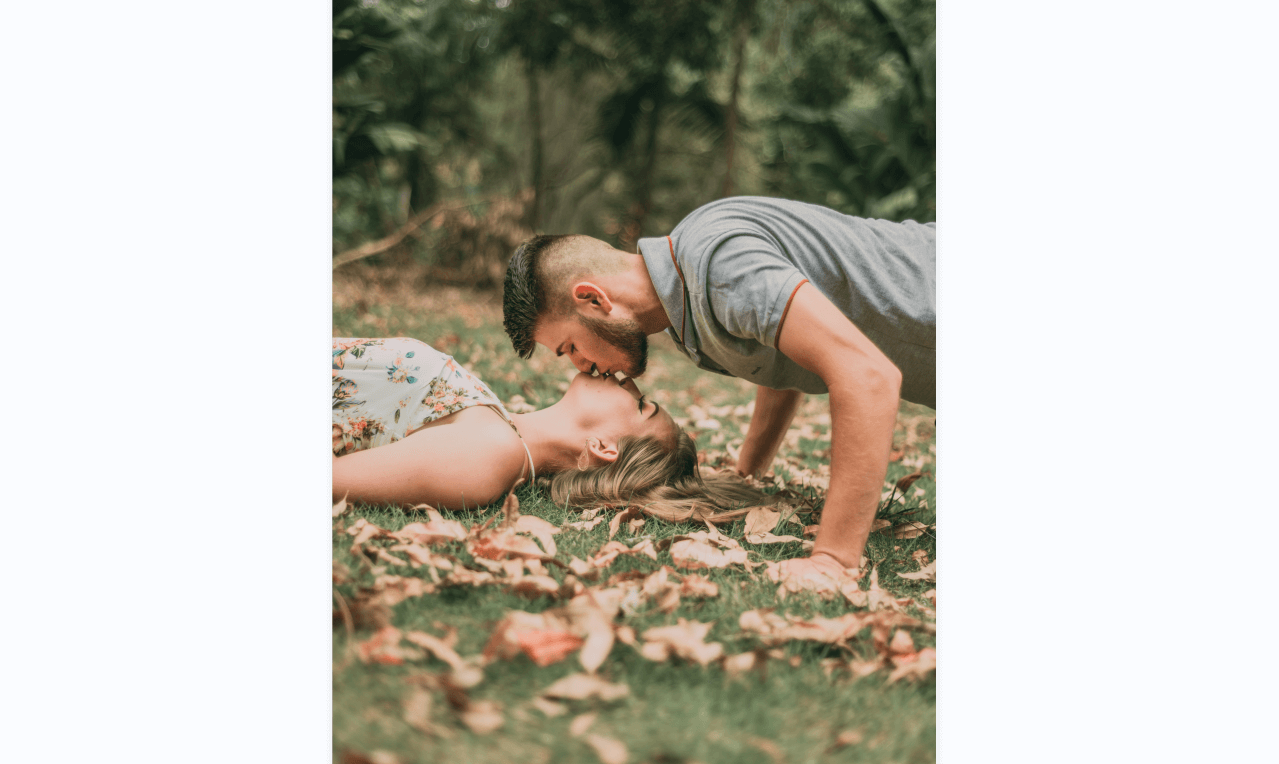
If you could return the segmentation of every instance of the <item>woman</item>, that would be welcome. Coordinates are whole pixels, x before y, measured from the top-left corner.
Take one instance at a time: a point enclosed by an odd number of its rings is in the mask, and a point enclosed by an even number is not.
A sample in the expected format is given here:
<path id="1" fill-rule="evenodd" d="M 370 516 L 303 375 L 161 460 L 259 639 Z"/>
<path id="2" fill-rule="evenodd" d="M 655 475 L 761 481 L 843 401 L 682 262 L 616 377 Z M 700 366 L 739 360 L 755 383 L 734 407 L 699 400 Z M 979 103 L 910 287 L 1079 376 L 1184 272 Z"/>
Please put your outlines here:
<path id="1" fill-rule="evenodd" d="M 678 428 L 668 412 L 642 395 L 633 381 L 578 374 L 561 400 L 548 408 L 525 414 L 510 414 L 487 386 L 450 357 L 411 337 L 380 339 L 333 339 L 333 496 L 354 501 L 407 505 L 423 503 L 454 509 L 482 506 L 496 501 L 520 481 L 542 476 L 555 502 L 575 506 L 620 502 L 645 505 L 651 514 L 673 520 L 688 518 L 695 503 L 721 507 L 769 501 L 768 496 L 724 475 L 704 482 L 698 475 L 694 441 Z"/>

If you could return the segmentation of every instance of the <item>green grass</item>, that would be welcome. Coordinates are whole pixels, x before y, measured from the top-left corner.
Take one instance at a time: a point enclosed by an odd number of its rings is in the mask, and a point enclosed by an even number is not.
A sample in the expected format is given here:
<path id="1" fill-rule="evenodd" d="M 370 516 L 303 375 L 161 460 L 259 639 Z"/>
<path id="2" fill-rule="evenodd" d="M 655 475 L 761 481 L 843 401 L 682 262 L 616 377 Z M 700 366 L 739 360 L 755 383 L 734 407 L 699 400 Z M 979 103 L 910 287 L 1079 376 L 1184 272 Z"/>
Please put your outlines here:
<path id="1" fill-rule="evenodd" d="M 600 670 L 601 677 L 630 686 L 631 696 L 618 701 L 570 703 L 570 714 L 548 719 L 529 702 L 559 677 L 581 670 L 575 656 L 541 669 L 524 657 L 490 664 L 471 698 L 501 702 L 507 723 L 495 733 L 476 736 L 455 720 L 437 691 L 431 716 L 454 733 L 445 739 L 428 736 L 404 722 L 401 701 L 413 688 L 408 676 L 444 668 L 433 658 L 394 667 L 343 660 L 349 640 L 340 619 L 335 619 L 333 720 L 335 761 L 345 752 L 391 751 L 403 762 L 594 762 L 597 757 L 582 739 L 569 736 L 568 725 L 579 711 L 600 712 L 590 732 L 617 738 L 629 748 L 631 762 L 773 762 L 773 757 L 751 740 L 772 741 L 789 762 L 925 762 L 935 760 L 935 681 L 885 683 L 886 671 L 853 681 L 838 672 L 828 678 L 819 661 L 842 654 L 833 646 L 793 641 L 783 648 L 789 660 L 769 660 L 765 674 L 731 678 L 717 665 L 649 662 L 628 646 L 618 643 Z M 500 327 L 500 304 L 491 296 L 436 290 L 414 295 L 407 287 L 381 290 L 335 282 L 334 336 L 414 336 L 446 351 L 477 373 L 505 400 L 518 393 L 539 408 L 558 399 L 572 367 L 542 351 L 529 361 L 517 359 Z M 718 598 L 684 600 L 673 614 L 642 607 L 624 620 L 638 632 L 685 618 L 714 624 L 706 640 L 723 642 L 726 655 L 753 649 L 758 642 L 738 632 L 739 613 L 767 606 L 806 617 L 847 613 L 847 605 L 804 594 L 779 601 L 761 569 L 752 575 L 740 570 L 698 570 L 720 586 Z M 559 604 L 547 598 L 529 600 L 491 586 L 455 588 L 401 602 L 390 619 L 396 627 L 442 633 L 435 623 L 458 628 L 457 652 L 466 657 L 481 652 L 492 628 L 509 608 L 536 612 Z M 680 418 L 694 405 L 705 409 L 748 404 L 754 393 L 749 383 L 698 371 L 663 338 L 653 343 L 650 371 L 640 380 L 641 388 Z M 921 595 L 934 584 L 900 579 L 893 573 L 917 570 L 910 553 L 921 548 L 934 560 L 937 543 L 931 534 L 900 540 L 874 533 L 865 554 L 879 566 L 881 585 L 900 597 Z M 825 462 L 829 444 L 825 396 L 808 396 L 781 456 L 812 470 Z M 931 410 L 903 404 L 897 439 L 907 456 L 890 466 L 890 480 L 918 469 L 933 473 Z M 334 559 L 351 570 L 351 580 L 334 587 L 348 602 L 374 579 L 369 565 L 349 554 L 351 536 L 334 532 Z M 607 522 L 588 532 L 566 530 L 557 535 L 558 559 L 586 558 L 607 541 Z M 930 523 L 935 519 L 935 481 L 925 476 L 892 511 L 914 510 L 907 518 Z M 714 456 L 736 440 L 749 417 L 725 413 L 720 430 L 698 430 L 699 448 Z M 520 489 L 521 511 L 561 525 L 577 515 L 551 503 L 542 491 Z M 358 516 L 392 531 L 419 518 L 396 509 L 358 506 L 340 520 L 347 526 Z M 636 536 L 623 524 L 616 538 L 631 543 L 645 536 L 660 539 L 705 526 L 667 524 L 650 518 Z M 621 556 L 604 574 L 673 566 L 669 552 L 660 552 L 657 563 L 645 557 Z M 752 545 L 752 559 L 774 560 L 803 556 L 799 544 Z M 485 521 L 499 511 L 494 506 L 444 515 L 467 524 Z M 862 742 L 828 752 L 838 733 L 859 729 Z M 851 646 L 860 658 L 875 655 L 867 636 Z M 470 559 L 461 542 L 439 549 L 465 561 Z M 744 524 L 740 521 L 719 530 L 740 540 Z M 933 637 L 912 631 L 917 647 L 933 645 Z M 395 566 L 386 573 L 426 576 L 424 572 Z M 549 566 L 550 575 L 561 581 L 565 572 Z M 372 630 L 361 629 L 354 639 L 368 639 Z"/>

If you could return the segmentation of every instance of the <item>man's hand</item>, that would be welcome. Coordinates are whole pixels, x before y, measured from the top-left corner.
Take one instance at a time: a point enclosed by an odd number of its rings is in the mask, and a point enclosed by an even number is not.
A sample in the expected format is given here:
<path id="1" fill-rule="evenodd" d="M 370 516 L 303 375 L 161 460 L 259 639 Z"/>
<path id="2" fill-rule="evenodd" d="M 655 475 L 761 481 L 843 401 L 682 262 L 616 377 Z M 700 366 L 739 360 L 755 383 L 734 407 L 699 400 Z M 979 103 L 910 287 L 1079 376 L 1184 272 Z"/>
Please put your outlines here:
<path id="1" fill-rule="evenodd" d="M 766 472 L 771 464 L 797 410 L 803 399 L 803 393 L 796 390 L 779 390 L 758 386 L 755 409 L 736 464 L 737 472 L 743 476 L 758 475 Z"/>
<path id="2" fill-rule="evenodd" d="M 812 558 L 830 556 L 845 568 L 857 567 L 871 529 L 886 474 L 901 385 L 901 372 L 849 319 L 810 283 L 798 288 L 778 337 L 778 349 L 798 364 L 821 377 L 828 388 L 832 420 L 831 481 Z"/>

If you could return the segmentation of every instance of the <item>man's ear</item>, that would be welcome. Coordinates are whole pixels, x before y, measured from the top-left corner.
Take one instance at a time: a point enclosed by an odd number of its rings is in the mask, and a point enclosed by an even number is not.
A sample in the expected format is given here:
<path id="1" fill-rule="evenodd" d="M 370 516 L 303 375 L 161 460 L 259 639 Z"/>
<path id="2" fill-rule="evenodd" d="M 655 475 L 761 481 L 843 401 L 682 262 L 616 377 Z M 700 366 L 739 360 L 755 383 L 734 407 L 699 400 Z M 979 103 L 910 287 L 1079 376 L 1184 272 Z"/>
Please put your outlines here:
<path id="1" fill-rule="evenodd" d="M 573 304 L 582 312 L 601 312 L 606 315 L 612 312 L 612 306 L 610 298 L 602 288 L 592 282 L 581 281 L 574 284 L 572 288 Z"/>
<path id="2" fill-rule="evenodd" d="M 587 450 L 595 460 L 604 463 L 612 463 L 618 458 L 618 451 L 615 443 L 612 443 L 595 438 L 590 438 L 587 443 Z"/>

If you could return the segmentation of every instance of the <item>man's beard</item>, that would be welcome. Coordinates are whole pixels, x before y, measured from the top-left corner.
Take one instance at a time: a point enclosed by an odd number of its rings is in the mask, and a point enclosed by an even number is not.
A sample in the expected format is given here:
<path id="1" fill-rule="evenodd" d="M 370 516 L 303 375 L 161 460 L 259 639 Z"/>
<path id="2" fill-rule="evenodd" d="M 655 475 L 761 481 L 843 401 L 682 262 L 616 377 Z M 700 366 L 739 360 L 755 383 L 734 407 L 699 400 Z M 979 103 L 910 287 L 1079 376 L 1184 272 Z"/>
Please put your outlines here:
<path id="1" fill-rule="evenodd" d="M 603 341 L 622 352 L 630 368 L 619 369 L 632 377 L 641 375 L 646 371 L 647 357 L 647 336 L 640 328 L 638 322 L 632 319 L 622 319 L 606 320 L 593 317 L 579 315 L 578 319 L 583 325 Z"/>

